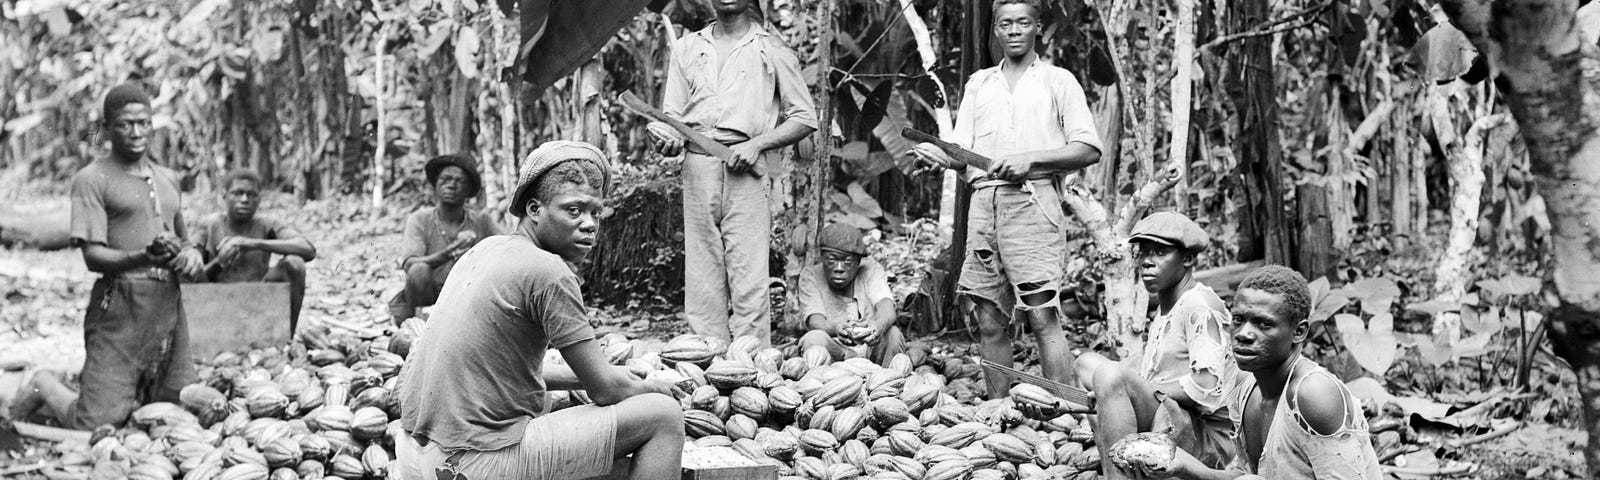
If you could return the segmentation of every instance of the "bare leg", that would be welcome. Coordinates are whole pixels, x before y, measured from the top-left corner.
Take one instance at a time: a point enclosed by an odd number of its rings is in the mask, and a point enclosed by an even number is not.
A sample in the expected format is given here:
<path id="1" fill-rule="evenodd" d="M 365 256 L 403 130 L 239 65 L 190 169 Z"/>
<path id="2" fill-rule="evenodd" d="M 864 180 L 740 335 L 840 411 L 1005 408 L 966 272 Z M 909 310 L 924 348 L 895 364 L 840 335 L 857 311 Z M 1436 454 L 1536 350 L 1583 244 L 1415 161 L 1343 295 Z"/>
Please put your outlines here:
<path id="1" fill-rule="evenodd" d="M 396 305 L 391 305 L 391 310 L 397 326 L 406 320 L 415 316 L 415 309 L 421 303 L 429 288 L 432 274 L 432 268 L 422 262 L 416 262 L 406 269 L 405 282 L 405 289 L 397 300 Z"/>
<path id="2" fill-rule="evenodd" d="M 616 404 L 618 415 L 614 459 L 633 454 L 630 479 L 654 479 L 677 478 L 681 475 L 681 457 L 685 435 L 681 408 L 678 402 L 669 396 L 660 394 L 646 394 L 632 397 Z"/>
<path id="3" fill-rule="evenodd" d="M 297 329 L 298 320 L 303 303 L 305 288 L 305 262 L 300 256 L 288 255 L 283 258 L 271 269 L 263 280 L 269 282 L 287 281 L 290 286 L 290 296 L 291 309 L 290 315 L 291 336 Z"/>
<path id="4" fill-rule="evenodd" d="M 1037 292 L 1023 297 L 1024 303 L 1033 308 L 1026 311 L 1034 335 L 1038 345 L 1038 354 L 1043 376 L 1069 385 L 1075 383 L 1071 345 L 1067 340 L 1060 322 L 1057 307 L 1037 307 L 1055 301 L 1055 292 Z"/>
<path id="5" fill-rule="evenodd" d="M 980 336 L 980 354 L 983 359 L 1005 366 L 1013 366 L 1013 346 L 1008 330 L 1009 318 L 997 305 L 987 300 L 969 297 L 967 310 L 976 318 Z M 997 376 L 985 376 L 989 399 L 1008 397 L 1010 387 L 1004 379 Z"/>
<path id="6" fill-rule="evenodd" d="M 15 420 L 22 420 L 34 414 L 40 406 L 46 407 L 51 418 L 64 419 L 78 397 L 78 393 L 65 385 L 54 372 L 38 371 L 29 382 L 21 387 L 11 407 L 9 417 Z"/>
<path id="7" fill-rule="evenodd" d="M 1155 396 L 1155 388 L 1136 373 L 1120 364 L 1094 354 L 1086 354 L 1081 363 L 1095 366 L 1091 376 L 1085 377 L 1091 379 L 1096 399 L 1096 424 L 1094 430 L 1097 444 L 1108 446 L 1131 434 L 1150 430 L 1160 405 Z M 1101 460 L 1106 479 L 1135 478 L 1132 472 L 1119 470 L 1110 461 L 1108 456 Z"/>

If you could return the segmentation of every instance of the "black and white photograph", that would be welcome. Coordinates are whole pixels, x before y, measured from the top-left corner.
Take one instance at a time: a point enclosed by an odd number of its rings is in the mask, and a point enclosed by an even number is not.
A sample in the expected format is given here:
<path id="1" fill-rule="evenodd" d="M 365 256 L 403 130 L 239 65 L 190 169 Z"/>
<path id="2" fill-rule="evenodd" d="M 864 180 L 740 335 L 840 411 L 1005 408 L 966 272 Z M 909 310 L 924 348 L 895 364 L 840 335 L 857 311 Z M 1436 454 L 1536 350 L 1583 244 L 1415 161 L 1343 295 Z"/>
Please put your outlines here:
<path id="1" fill-rule="evenodd" d="M 1319 480 L 1588 479 L 1600 474 L 1600 1 L 1575 0 L 0 0 L 0 480 Z"/>

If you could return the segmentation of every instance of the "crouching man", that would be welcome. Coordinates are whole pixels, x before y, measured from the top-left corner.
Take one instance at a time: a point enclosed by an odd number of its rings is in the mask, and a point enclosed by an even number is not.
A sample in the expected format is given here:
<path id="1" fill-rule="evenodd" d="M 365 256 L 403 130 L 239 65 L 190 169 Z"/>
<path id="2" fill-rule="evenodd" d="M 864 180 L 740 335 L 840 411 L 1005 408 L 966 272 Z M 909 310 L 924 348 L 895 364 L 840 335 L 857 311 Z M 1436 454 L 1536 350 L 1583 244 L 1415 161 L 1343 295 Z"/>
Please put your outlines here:
<path id="1" fill-rule="evenodd" d="M 805 268 L 800 275 L 796 304 L 810 331 L 800 339 L 801 347 L 822 346 L 827 348 L 834 360 L 866 356 L 876 363 L 883 364 L 906 349 L 905 337 L 896 325 L 897 314 L 886 271 L 877 261 L 867 258 L 862 231 L 849 225 L 835 223 L 822 228 L 820 244 L 822 263 Z"/>
<path id="2" fill-rule="evenodd" d="M 290 287 L 290 333 L 296 330 L 305 290 L 305 263 L 315 258 L 315 247 L 289 224 L 270 217 L 257 215 L 261 186 L 261 177 L 252 170 L 240 169 L 228 173 L 221 184 L 227 210 L 207 217 L 195 229 L 196 242 L 208 256 L 210 267 L 204 272 L 205 280 L 213 282 L 288 282 Z M 272 254 L 283 255 L 276 263 L 269 263 Z"/>
<path id="3" fill-rule="evenodd" d="M 580 260 L 594 247 L 609 176 L 604 153 L 587 143 L 558 141 L 541 145 L 523 163 L 510 211 L 521 220 L 513 234 L 484 238 L 458 260 L 421 335 L 401 373 L 398 387 L 404 433 L 397 441 L 397 473 L 405 480 L 462 479 L 553 479 L 586 478 L 610 473 L 614 460 L 632 454 L 632 479 L 678 478 L 684 438 L 681 410 L 670 383 L 638 380 L 621 367 L 610 366 L 596 339 L 583 305 L 578 277 L 566 263 Z M 595 403 L 547 413 L 546 391 L 584 389 Z M 545 353 L 557 348 L 567 365 L 544 365 Z"/>
<path id="4" fill-rule="evenodd" d="M 1140 357 L 1122 364 L 1090 351 L 1077 358 L 1078 377 L 1096 394 L 1096 442 L 1108 446 L 1129 434 L 1170 429 L 1173 440 L 1205 465 L 1220 469 L 1234 458 L 1233 428 L 1227 404 L 1239 371 L 1229 354 L 1226 328 L 1231 322 L 1226 306 L 1213 290 L 1193 278 L 1199 255 L 1209 246 L 1209 236 L 1196 222 L 1176 212 L 1157 212 L 1135 224 L 1130 237 L 1142 281 L 1157 309 L 1148 327 L 1149 341 Z M 1121 470 L 1106 456 L 1102 462 L 1106 479 L 1129 479 L 1135 472 Z M 1022 404 L 1018 409 L 1035 418 L 1049 418 L 1057 413 Z"/>
<path id="5" fill-rule="evenodd" d="M 1265 266 L 1252 272 L 1240 284 L 1233 303 L 1232 350 L 1240 368 L 1251 375 L 1242 375 L 1230 405 L 1237 432 L 1236 439 L 1240 454 L 1224 471 L 1205 467 L 1188 452 L 1180 449 L 1166 471 L 1146 473 L 1155 478 L 1234 479 L 1252 475 L 1275 480 L 1320 480 L 1383 479 L 1359 403 L 1339 379 L 1313 361 L 1300 355 L 1309 330 L 1310 294 L 1305 278 L 1283 266 Z"/>

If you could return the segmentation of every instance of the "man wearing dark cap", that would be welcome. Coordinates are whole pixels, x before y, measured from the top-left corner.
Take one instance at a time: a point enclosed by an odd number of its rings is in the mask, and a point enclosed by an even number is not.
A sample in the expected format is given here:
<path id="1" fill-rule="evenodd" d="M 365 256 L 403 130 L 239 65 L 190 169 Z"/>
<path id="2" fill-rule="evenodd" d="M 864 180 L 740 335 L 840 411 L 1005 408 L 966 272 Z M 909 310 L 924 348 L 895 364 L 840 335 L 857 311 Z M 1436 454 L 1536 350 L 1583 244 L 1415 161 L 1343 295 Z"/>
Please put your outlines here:
<path id="1" fill-rule="evenodd" d="M 207 254 L 208 266 L 204 280 L 223 283 L 240 282 L 288 282 L 290 289 L 290 332 L 296 331 L 305 288 L 305 263 L 316 257 L 316 248 L 291 225 L 273 217 L 256 215 L 260 200 L 262 179 L 254 170 L 238 169 L 227 173 L 220 183 L 225 210 L 206 217 L 195 228 L 195 243 Z M 274 253 L 281 256 L 277 262 L 269 263 Z"/>
<path id="2" fill-rule="evenodd" d="M 1130 237 L 1143 285 L 1152 294 L 1157 312 L 1148 327 L 1149 340 L 1141 357 L 1118 363 L 1091 351 L 1077 358 L 1078 376 L 1095 394 L 1099 424 L 1095 431 L 1097 443 L 1109 446 L 1129 434 L 1174 428 L 1171 434 L 1180 447 L 1213 468 L 1221 468 L 1234 457 L 1233 427 L 1227 404 L 1239 371 L 1229 348 L 1230 313 L 1213 290 L 1193 278 L 1198 256 L 1209 246 L 1209 237 L 1200 226 L 1184 215 L 1158 211 L 1135 224 Z M 1132 478 L 1138 473 L 1118 469 L 1107 457 L 1101 462 L 1108 479 Z M 1045 419 L 1055 412 L 1037 411 L 1022 405 L 1023 413 Z"/>
<path id="3" fill-rule="evenodd" d="M 883 365 L 896 354 L 904 352 L 906 348 L 905 336 L 896 325 L 897 313 L 886 270 L 875 260 L 868 258 L 862 231 L 850 225 L 835 223 L 822 229 L 820 244 L 822 263 L 802 269 L 797 292 L 797 306 L 810 331 L 800 339 L 801 347 L 825 346 L 835 360 L 865 356 Z"/>
<path id="4" fill-rule="evenodd" d="M 93 283 L 84 322 L 85 360 L 78 393 L 71 390 L 51 373 L 40 372 L 25 386 L 12 405 L 12 418 L 29 417 L 43 404 L 63 426 L 78 429 L 92 429 L 105 424 L 120 426 L 134 409 L 148 402 L 176 401 L 181 388 L 197 379 L 189 354 L 187 325 L 181 306 L 179 274 L 198 275 L 202 262 L 200 252 L 189 243 L 181 213 L 177 173 L 153 162 L 145 154 L 152 129 L 150 101 L 139 87 L 124 83 L 105 95 L 103 129 L 111 144 L 111 153 L 80 169 L 71 179 L 71 242 L 80 248 L 89 270 L 103 275 Z"/>
<path id="5" fill-rule="evenodd" d="M 430 480 L 438 478 L 556 480 L 608 475 L 615 460 L 631 456 L 631 479 L 679 478 L 685 428 L 674 385 L 663 380 L 635 378 L 626 368 L 610 365 L 598 342 L 583 303 L 578 276 L 568 265 L 585 257 L 597 241 L 610 177 L 605 155 L 591 144 L 556 140 L 540 146 L 523 162 L 509 211 L 520 220 L 513 233 L 486 238 L 460 258 L 457 268 L 472 274 L 450 277 L 400 375 L 396 392 L 402 412 L 400 423 L 404 433 L 395 439 L 397 459 L 391 472 L 403 480 Z M 584 390 L 593 403 L 550 412 L 546 391 Z M 564 363 L 544 362 L 550 350 L 558 351 Z"/>
<path id="6" fill-rule="evenodd" d="M 415 316 L 417 307 L 432 306 L 458 258 L 482 238 L 501 233 L 499 227 L 487 214 L 468 210 L 464 205 L 481 191 L 481 180 L 474 161 L 464 154 L 451 154 L 431 158 L 424 167 L 427 181 L 434 194 L 434 207 L 419 209 L 407 218 L 403 233 L 403 248 L 400 267 L 405 273 L 405 287 L 390 303 L 390 310 L 396 325 Z"/>

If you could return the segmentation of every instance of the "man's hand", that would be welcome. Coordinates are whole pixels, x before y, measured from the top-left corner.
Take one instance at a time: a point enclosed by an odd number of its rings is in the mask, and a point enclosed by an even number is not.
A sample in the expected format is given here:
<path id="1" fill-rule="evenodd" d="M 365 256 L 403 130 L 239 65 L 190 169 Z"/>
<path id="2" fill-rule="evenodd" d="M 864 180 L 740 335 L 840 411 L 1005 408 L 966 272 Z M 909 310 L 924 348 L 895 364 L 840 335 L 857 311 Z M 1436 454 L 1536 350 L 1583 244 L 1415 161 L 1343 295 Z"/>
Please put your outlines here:
<path id="1" fill-rule="evenodd" d="M 762 146 L 753 141 L 746 141 L 730 146 L 733 154 L 730 164 L 730 168 L 739 172 L 747 172 L 752 171 L 755 164 L 759 159 L 764 150 Z"/>
<path id="2" fill-rule="evenodd" d="M 689 395 L 675 384 L 659 380 L 643 380 L 642 383 L 645 393 L 661 393 L 669 396 L 675 399 L 681 399 Z"/>
<path id="3" fill-rule="evenodd" d="M 165 267 L 182 274 L 194 277 L 203 273 L 204 261 L 200 252 L 194 248 L 186 248 L 166 262 Z"/>
<path id="4" fill-rule="evenodd" d="M 231 265 L 242 251 L 254 248 L 253 239 L 235 236 L 227 237 L 219 244 L 217 258 L 222 265 Z"/>
<path id="5" fill-rule="evenodd" d="M 925 162 L 933 163 L 944 168 L 959 168 L 963 166 L 956 161 L 937 146 L 931 143 L 919 143 L 912 148 L 908 153 Z"/>
<path id="6" fill-rule="evenodd" d="M 1000 179 L 1017 182 L 1025 181 L 1034 166 L 1034 162 L 1029 156 L 1014 155 L 997 158 L 991 168 L 990 174 Z"/>
<path id="7" fill-rule="evenodd" d="M 667 157 L 674 157 L 682 154 L 687 139 L 675 129 L 666 123 L 653 121 L 647 124 L 646 131 L 656 143 L 658 152 Z"/>

